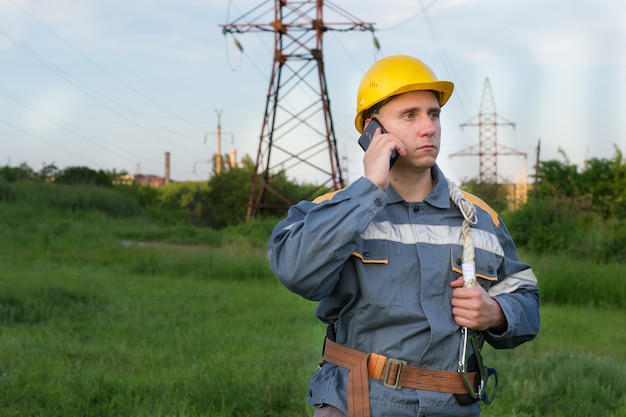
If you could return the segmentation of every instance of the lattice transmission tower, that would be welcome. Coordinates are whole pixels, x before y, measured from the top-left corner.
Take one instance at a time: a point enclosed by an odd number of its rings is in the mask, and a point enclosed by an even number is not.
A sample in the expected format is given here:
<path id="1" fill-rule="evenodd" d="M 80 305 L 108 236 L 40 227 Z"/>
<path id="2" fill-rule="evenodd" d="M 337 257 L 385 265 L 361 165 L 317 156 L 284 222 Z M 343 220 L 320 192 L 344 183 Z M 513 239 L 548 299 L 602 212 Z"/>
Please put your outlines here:
<path id="1" fill-rule="evenodd" d="M 497 136 L 497 132 L 498 126 L 510 126 L 515 128 L 515 124 L 501 117 L 497 114 L 496 110 L 489 78 L 486 78 L 483 89 L 480 107 L 480 113 L 461 125 L 461 129 L 468 126 L 477 126 L 479 130 L 479 144 L 468 148 L 462 151 L 450 155 L 450 157 L 459 156 L 479 156 L 479 182 L 483 183 L 498 184 L 499 180 L 498 169 L 498 157 L 506 155 L 521 155 L 525 157 L 526 154 L 505 146 L 498 145 Z"/>
<path id="2" fill-rule="evenodd" d="M 220 25 L 225 35 L 232 35 L 250 32 L 269 32 L 274 34 L 274 56 L 254 173 L 251 182 L 247 215 L 249 219 L 265 209 L 287 208 L 295 202 L 286 190 L 281 189 L 280 181 L 273 181 L 277 172 L 297 172 L 309 181 L 320 185 L 311 195 L 323 187 L 329 187 L 336 190 L 344 186 L 331 112 L 325 73 L 322 46 L 324 33 L 328 31 L 350 31 L 357 30 L 374 32 L 373 24 L 362 22 L 346 11 L 328 1 L 319 0 L 305 1 L 273 0 L 266 1 L 228 24 Z M 324 11 L 330 11 L 335 22 L 324 20 Z"/>

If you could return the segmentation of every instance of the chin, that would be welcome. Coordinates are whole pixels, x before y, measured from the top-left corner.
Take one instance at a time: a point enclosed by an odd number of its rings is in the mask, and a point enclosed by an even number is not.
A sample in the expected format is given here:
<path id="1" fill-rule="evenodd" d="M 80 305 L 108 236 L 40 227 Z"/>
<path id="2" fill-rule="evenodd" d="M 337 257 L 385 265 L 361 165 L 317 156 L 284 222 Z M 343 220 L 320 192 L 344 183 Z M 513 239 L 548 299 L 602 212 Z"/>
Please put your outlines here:
<path id="1" fill-rule="evenodd" d="M 424 169 L 431 168 L 436 164 L 436 158 L 422 158 L 414 164 L 416 165 L 416 166 Z"/>

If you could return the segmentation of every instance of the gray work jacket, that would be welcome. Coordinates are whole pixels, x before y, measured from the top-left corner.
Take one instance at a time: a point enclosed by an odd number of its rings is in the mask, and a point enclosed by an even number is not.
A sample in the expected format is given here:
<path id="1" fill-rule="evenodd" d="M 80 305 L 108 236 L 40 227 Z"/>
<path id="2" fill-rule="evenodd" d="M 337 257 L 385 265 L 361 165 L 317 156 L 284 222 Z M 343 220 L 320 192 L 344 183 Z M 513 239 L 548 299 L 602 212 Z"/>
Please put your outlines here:
<path id="1" fill-rule="evenodd" d="M 337 343 L 368 353 L 372 352 L 407 361 L 409 365 L 432 369 L 457 371 L 459 356 L 460 330 L 451 313 L 451 282 L 461 275 L 462 239 L 461 235 L 462 215 L 449 196 L 447 180 L 436 165 L 432 170 L 435 188 L 422 202 L 406 202 L 390 187 L 384 192 L 366 178 L 359 179 L 346 188 L 316 202 L 303 201 L 290 208 L 287 218 L 277 225 L 269 241 L 268 258 L 273 272 L 288 289 L 308 299 L 319 301 L 316 312 L 320 320 L 333 326 Z M 515 246 L 505 226 L 495 212 L 478 200 L 474 200 L 479 223 L 470 229 L 475 249 L 476 274 L 479 283 L 501 306 L 508 324 L 507 331 L 498 335 L 485 331 L 485 340 L 495 348 L 512 348 L 535 337 L 539 329 L 539 295 L 536 278 L 529 266 L 519 261 Z M 405 388 L 396 390 L 370 379 L 371 416 L 478 416 L 481 408 L 477 403 L 461 407 L 451 394 Z M 326 362 L 312 377 L 307 402 L 315 405 L 330 404 L 346 412 L 347 370 Z"/>

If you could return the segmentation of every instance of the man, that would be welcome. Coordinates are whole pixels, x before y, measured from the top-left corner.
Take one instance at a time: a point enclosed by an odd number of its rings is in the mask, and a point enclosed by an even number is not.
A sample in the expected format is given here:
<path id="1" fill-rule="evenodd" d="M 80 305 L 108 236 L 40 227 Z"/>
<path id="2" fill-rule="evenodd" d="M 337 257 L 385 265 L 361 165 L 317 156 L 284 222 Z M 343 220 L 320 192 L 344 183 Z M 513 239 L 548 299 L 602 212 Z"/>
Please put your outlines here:
<path id="1" fill-rule="evenodd" d="M 406 56 L 391 56 L 377 61 L 365 75 L 358 89 L 356 127 L 360 133 L 375 117 L 387 133 L 377 129 L 363 159 L 364 176 L 342 190 L 311 202 L 303 201 L 290 208 L 287 218 L 277 225 L 269 241 L 268 258 L 273 272 L 288 289 L 310 300 L 320 301 L 315 314 L 329 327 L 324 349 L 324 361 L 312 378 L 307 402 L 316 406 L 315 416 L 478 416 L 481 410 L 477 399 L 490 399 L 483 391 L 487 374 L 482 372 L 480 350 L 483 339 L 496 348 L 513 348 L 535 337 L 539 329 L 539 295 L 536 278 L 529 266 L 520 262 L 513 242 L 499 216 L 481 200 L 462 192 L 447 180 L 435 162 L 440 148 L 440 110 L 453 92 L 453 83 L 438 80 L 430 68 L 417 59 Z M 474 267 L 477 287 L 464 287 L 464 280 L 473 279 L 474 271 L 461 268 L 469 264 Z M 390 157 L 395 150 L 399 156 L 390 169 Z"/>

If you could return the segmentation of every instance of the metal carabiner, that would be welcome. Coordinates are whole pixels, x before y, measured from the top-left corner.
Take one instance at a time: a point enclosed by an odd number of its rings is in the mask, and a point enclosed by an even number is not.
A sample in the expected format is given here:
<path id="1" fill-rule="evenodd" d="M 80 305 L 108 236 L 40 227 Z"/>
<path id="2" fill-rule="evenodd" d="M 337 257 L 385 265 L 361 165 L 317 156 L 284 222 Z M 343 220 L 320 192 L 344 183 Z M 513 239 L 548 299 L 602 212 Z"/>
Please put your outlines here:
<path id="1" fill-rule="evenodd" d="M 467 327 L 461 327 L 461 336 L 459 350 L 458 372 L 459 372 L 468 390 L 469 395 L 476 400 L 480 400 L 480 395 L 474 390 L 473 381 L 470 380 L 467 374 L 468 370 L 467 358 L 468 342 L 470 342 L 469 335 L 469 331 Z"/>
<path id="2" fill-rule="evenodd" d="M 459 350 L 458 372 L 463 373 L 467 373 L 467 366 L 466 362 L 467 356 L 468 332 L 467 327 L 461 327 L 461 336 Z"/>
<path id="3" fill-rule="evenodd" d="M 461 327 L 461 338 L 459 350 L 459 355 L 458 370 L 468 390 L 469 395 L 474 399 L 481 400 L 489 405 L 494 399 L 496 394 L 498 380 L 497 371 L 492 368 L 488 368 L 484 365 L 481 352 L 482 346 L 482 339 L 480 335 L 475 333 L 470 336 L 468 327 Z M 478 369 L 478 374 L 480 379 L 477 391 L 474 387 L 474 384 L 467 375 L 468 369 L 467 361 L 468 345 L 471 345 L 474 354 L 476 358 Z M 495 377 L 493 389 L 490 396 L 485 392 L 491 376 Z"/>

